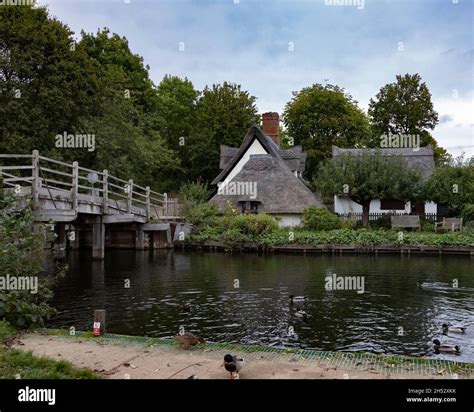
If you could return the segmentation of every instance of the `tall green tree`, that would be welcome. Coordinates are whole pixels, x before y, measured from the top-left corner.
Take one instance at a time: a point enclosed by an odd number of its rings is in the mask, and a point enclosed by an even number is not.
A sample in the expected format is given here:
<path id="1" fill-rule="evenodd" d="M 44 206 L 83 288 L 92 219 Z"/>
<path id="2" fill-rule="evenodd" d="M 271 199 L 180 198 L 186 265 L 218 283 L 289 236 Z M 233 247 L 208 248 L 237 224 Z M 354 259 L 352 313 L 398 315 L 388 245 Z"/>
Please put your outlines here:
<path id="1" fill-rule="evenodd" d="M 73 42 L 73 33 L 67 26 L 55 19 L 50 17 L 45 9 L 19 6 L 14 7 L 0 7 L 0 152 L 29 152 L 34 149 L 39 149 L 43 154 L 61 158 L 61 154 L 55 146 L 55 136 L 64 131 L 71 133 L 81 132 L 83 128 L 83 119 L 93 114 L 97 104 L 98 82 L 93 68 L 84 50 Z"/>
<path id="2" fill-rule="evenodd" d="M 192 136 L 185 142 L 187 156 L 189 176 L 194 180 L 201 178 L 205 183 L 213 180 L 219 172 L 219 149 L 221 144 L 239 147 L 248 128 L 255 124 L 259 124 L 260 120 L 255 103 L 256 99 L 246 91 L 242 90 L 240 85 L 225 82 L 222 85 L 218 84 L 204 89 L 197 104 L 197 112 L 195 126 Z"/>
<path id="3" fill-rule="evenodd" d="M 396 81 L 382 87 L 374 99 L 370 100 L 368 112 L 373 127 L 371 146 L 380 148 L 380 139 L 382 135 L 394 134 L 415 135 L 420 136 L 420 146 L 433 145 L 436 163 L 446 162 L 447 153 L 443 148 L 439 147 L 431 132 L 438 123 L 438 114 L 434 109 L 431 94 L 426 84 L 422 80 L 419 74 L 396 75 Z"/>
<path id="4" fill-rule="evenodd" d="M 330 85 L 313 84 L 312 86 L 304 88 L 298 92 L 293 92 L 293 99 L 286 104 L 283 115 L 284 121 L 289 137 L 294 139 L 294 143 L 302 145 L 308 156 L 306 175 L 310 180 L 313 176 L 319 163 L 331 156 L 331 145 L 342 147 L 354 147 L 363 145 L 369 134 L 369 124 L 365 115 L 350 94 L 338 86 Z"/>
<path id="5" fill-rule="evenodd" d="M 368 153 L 358 155 L 342 155 L 321 164 L 314 182 L 315 186 L 326 196 L 336 195 L 341 196 L 346 196 L 362 206 L 362 222 L 366 227 L 369 223 L 370 201 L 377 199 L 417 200 L 421 198 L 422 189 L 420 175 L 417 171 L 407 167 L 406 163 L 400 158 L 383 156 L 380 152 Z"/>
<path id="6" fill-rule="evenodd" d="M 149 78 L 148 67 L 144 65 L 143 58 L 130 50 L 127 39 L 111 33 L 108 29 L 103 29 L 94 34 L 82 33 L 81 45 L 93 63 L 100 85 L 100 99 L 95 116 L 88 119 L 88 129 L 96 135 L 97 147 L 93 155 L 89 157 L 90 167 L 97 166 L 108 169 L 113 174 L 124 177 L 132 177 L 143 185 L 147 184 L 156 190 L 168 190 L 170 185 L 169 176 L 173 176 L 174 172 L 179 169 L 179 160 L 175 154 L 168 146 L 166 141 L 159 133 L 160 118 L 158 114 L 159 103 L 153 82 Z"/>

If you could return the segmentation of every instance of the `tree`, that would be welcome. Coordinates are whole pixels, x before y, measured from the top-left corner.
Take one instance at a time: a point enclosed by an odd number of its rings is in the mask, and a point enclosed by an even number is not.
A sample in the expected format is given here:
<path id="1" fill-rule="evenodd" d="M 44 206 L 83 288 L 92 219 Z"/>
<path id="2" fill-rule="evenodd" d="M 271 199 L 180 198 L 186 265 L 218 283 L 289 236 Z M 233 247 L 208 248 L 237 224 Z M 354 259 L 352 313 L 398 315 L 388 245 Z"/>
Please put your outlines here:
<path id="1" fill-rule="evenodd" d="M 434 109 L 431 97 L 431 93 L 419 74 L 396 75 L 396 82 L 387 84 L 381 88 L 375 99 L 370 100 L 368 112 L 373 128 L 371 146 L 380 148 L 380 138 L 384 134 L 420 136 L 420 146 L 432 145 L 435 153 L 435 160 L 439 163 L 445 161 L 447 154 L 446 150 L 438 146 L 436 141 L 430 133 L 438 123 L 438 114 Z"/>
<path id="2" fill-rule="evenodd" d="M 100 102 L 97 107 L 95 116 L 88 119 L 87 126 L 96 136 L 96 150 L 86 161 L 86 166 L 93 167 L 107 168 L 110 173 L 126 178 L 130 177 L 144 185 L 148 184 L 155 190 L 170 190 L 170 178 L 179 168 L 179 161 L 159 132 L 160 118 L 157 112 L 159 105 L 155 88 L 148 75 L 148 67 L 144 66 L 143 58 L 130 50 L 127 39 L 110 33 L 108 29 L 99 30 L 95 35 L 82 32 L 82 38 L 80 44 L 92 61 L 100 83 Z"/>
<path id="3" fill-rule="evenodd" d="M 360 155 L 351 155 L 347 154 L 328 160 L 321 165 L 314 183 L 324 195 L 331 195 L 346 196 L 362 206 L 362 222 L 366 227 L 369 222 L 370 201 L 377 199 L 417 200 L 421 198 L 421 185 L 420 175 L 416 170 L 409 168 L 403 160 L 395 157 L 385 157 L 377 150 L 375 153 L 366 152 Z"/>
<path id="4" fill-rule="evenodd" d="M 464 162 L 462 158 L 454 159 L 450 164 L 437 168 L 430 177 L 425 186 L 424 190 L 426 198 L 430 200 L 447 206 L 450 214 L 459 217 L 463 211 L 464 207 L 469 204 L 474 204 L 474 161 Z"/>
<path id="5" fill-rule="evenodd" d="M 358 108 L 357 103 L 344 89 L 331 85 L 315 84 L 293 93 L 293 99 L 286 104 L 283 115 L 284 122 L 289 136 L 294 139 L 294 143 L 302 145 L 308 156 L 306 174 L 310 181 L 313 176 L 319 163 L 331 156 L 331 145 L 342 147 L 352 147 L 363 145 L 369 134 L 369 123 L 364 113 Z"/>
<path id="6" fill-rule="evenodd" d="M 82 119 L 93 114 L 97 101 L 98 83 L 92 66 L 83 49 L 75 44 L 72 37 L 73 33 L 68 27 L 57 20 L 50 18 L 45 8 L 17 7 L 0 7 L 0 152 L 19 153 L 29 152 L 34 149 L 39 149 L 43 154 L 54 157 L 60 156 L 55 146 L 55 136 L 64 131 L 74 133 L 83 127 Z"/>
<path id="7" fill-rule="evenodd" d="M 242 90 L 240 85 L 225 82 L 221 85 L 214 84 L 211 88 L 205 87 L 197 104 L 197 114 L 192 136 L 185 141 L 188 162 L 186 166 L 191 180 L 201 178 L 203 182 L 208 182 L 214 179 L 219 171 L 219 150 L 221 144 L 239 147 L 248 128 L 255 124 L 259 124 L 260 120 L 255 104 L 256 98 L 247 92 Z"/>

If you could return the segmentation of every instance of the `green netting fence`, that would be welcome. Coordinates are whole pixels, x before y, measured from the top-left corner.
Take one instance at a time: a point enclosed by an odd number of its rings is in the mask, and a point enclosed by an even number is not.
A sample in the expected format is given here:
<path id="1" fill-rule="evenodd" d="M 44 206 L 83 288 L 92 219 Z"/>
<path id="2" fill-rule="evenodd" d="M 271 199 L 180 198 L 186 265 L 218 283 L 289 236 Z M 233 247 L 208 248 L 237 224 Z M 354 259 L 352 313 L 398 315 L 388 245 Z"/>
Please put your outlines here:
<path id="1" fill-rule="evenodd" d="M 315 365 L 327 368 L 368 371 L 386 374 L 398 374 L 412 376 L 424 376 L 428 375 L 441 378 L 474 378 L 474 363 L 456 362 L 456 361 L 396 355 L 379 355 L 370 353 L 321 351 L 293 348 L 288 348 L 228 343 L 209 342 L 191 348 L 190 351 L 200 351 L 216 357 L 229 353 L 239 353 L 248 360 L 263 360 L 278 363 L 278 362 L 291 363 L 298 365 Z M 178 345 L 174 339 L 112 334 L 105 334 L 99 337 L 94 337 L 92 332 L 86 332 L 76 331 L 72 336 L 69 330 L 57 329 L 47 329 L 44 333 L 70 338 L 87 338 L 98 342 L 125 345 L 139 345 L 151 349 L 157 346 L 165 346 L 172 350 L 179 350 Z"/>

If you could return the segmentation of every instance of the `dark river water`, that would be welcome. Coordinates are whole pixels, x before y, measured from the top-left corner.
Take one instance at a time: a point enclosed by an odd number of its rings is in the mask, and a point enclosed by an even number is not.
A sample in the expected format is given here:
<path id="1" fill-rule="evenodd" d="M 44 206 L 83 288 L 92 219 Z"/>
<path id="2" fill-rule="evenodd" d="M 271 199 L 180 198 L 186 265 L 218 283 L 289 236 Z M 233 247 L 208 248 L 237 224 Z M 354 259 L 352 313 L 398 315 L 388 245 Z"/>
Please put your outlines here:
<path id="1" fill-rule="evenodd" d="M 170 337 L 179 332 L 180 327 L 202 336 L 208 341 L 310 348 L 318 350 L 367 351 L 376 353 L 413 355 L 474 362 L 474 260 L 465 257 L 333 256 L 272 255 L 268 256 L 168 251 L 150 252 L 120 251 L 107 251 L 103 262 L 94 262 L 87 252 L 71 252 L 68 257 L 69 271 L 57 286 L 53 303 L 60 311 L 47 326 L 84 330 L 90 327 L 94 309 L 107 309 L 107 332 L 112 333 L 159 337 Z M 364 294 L 353 290 L 327 290 L 325 280 L 327 276 L 357 276 L 364 281 Z M 437 337 L 443 343 L 460 344 L 461 355 L 435 355 L 430 342 Z M 291 306 L 288 301 L 289 294 L 307 296 L 307 303 L 300 305 L 308 315 L 305 320 L 296 315 L 296 304 Z M 467 334 L 442 334 L 441 325 L 446 322 L 468 326 Z"/>

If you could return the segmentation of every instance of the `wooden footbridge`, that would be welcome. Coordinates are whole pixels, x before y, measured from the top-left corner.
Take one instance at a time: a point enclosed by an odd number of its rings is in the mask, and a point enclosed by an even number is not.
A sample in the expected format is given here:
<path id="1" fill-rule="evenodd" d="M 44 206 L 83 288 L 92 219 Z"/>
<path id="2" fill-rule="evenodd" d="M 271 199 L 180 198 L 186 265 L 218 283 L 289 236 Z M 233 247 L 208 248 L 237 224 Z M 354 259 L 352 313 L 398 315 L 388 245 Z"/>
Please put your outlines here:
<path id="1" fill-rule="evenodd" d="M 0 154 L 0 172 L 5 190 L 14 193 L 20 203 L 32 202 L 35 221 L 52 223 L 57 234 L 56 246 L 57 250 L 75 249 L 92 246 L 93 258 L 103 259 L 105 247 L 133 247 L 137 249 L 172 247 L 172 231 L 181 220 L 177 200 L 168 198 L 166 193 L 162 194 L 151 190 L 149 186 L 144 187 L 137 184 L 132 179 L 126 180 L 110 175 L 107 170 L 97 171 L 82 167 L 76 162 L 71 164 L 42 156 L 35 150 L 30 154 Z"/>

